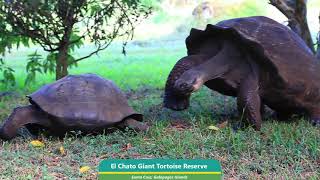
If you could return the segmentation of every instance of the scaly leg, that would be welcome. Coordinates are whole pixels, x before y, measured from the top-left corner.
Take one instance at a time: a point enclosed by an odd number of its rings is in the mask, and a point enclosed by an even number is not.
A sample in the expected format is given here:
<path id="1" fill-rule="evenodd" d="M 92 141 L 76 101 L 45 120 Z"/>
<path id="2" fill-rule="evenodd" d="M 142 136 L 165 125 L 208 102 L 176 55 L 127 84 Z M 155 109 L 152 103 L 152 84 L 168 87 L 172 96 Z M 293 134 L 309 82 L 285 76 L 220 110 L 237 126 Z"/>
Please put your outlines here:
<path id="1" fill-rule="evenodd" d="M 311 119 L 310 117 L 312 125 L 319 127 L 320 127 L 320 109 L 316 111 L 315 110 L 312 114 L 311 112 Z"/>
<path id="2" fill-rule="evenodd" d="M 241 116 L 245 116 L 243 117 L 248 119 L 251 124 L 253 125 L 255 130 L 260 130 L 262 121 L 261 118 L 261 100 L 259 94 L 259 87 L 257 78 L 254 74 L 250 74 L 246 79 L 241 82 L 239 93 L 237 99 L 238 110 Z"/>

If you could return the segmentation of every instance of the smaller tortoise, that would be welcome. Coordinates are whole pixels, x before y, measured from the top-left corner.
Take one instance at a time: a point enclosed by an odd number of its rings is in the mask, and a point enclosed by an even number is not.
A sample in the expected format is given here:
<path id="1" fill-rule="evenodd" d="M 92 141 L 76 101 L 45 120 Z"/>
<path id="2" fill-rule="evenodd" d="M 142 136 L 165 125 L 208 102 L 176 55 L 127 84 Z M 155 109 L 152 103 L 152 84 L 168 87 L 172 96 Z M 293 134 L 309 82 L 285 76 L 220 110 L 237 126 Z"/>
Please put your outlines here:
<path id="1" fill-rule="evenodd" d="M 14 138 L 17 134 L 18 129 L 24 126 L 30 131 L 34 131 L 40 127 L 47 130 L 51 135 L 62 136 L 69 131 L 81 131 L 85 133 L 101 132 L 106 128 L 112 126 L 129 127 L 137 131 L 146 131 L 149 127 L 142 122 L 143 115 L 135 112 L 132 108 L 128 106 L 127 100 L 119 88 L 111 81 L 93 74 L 84 74 L 82 75 L 69 75 L 51 84 L 46 85 L 42 87 L 37 91 L 28 96 L 31 105 L 24 106 L 15 108 L 12 113 L 3 124 L 0 130 L 0 138 L 7 140 Z"/>
<path id="2" fill-rule="evenodd" d="M 230 96 L 237 97 L 238 112 L 244 114 L 257 131 L 261 128 L 261 118 L 263 106 L 266 105 L 275 111 L 279 119 L 286 120 L 293 114 L 305 114 L 309 117 L 314 125 L 320 126 L 320 65 L 310 50 L 299 36 L 287 27 L 271 19 L 261 16 L 253 17 L 239 18 L 222 21 L 215 25 L 208 25 L 204 31 L 195 29 L 191 30 L 190 34 L 186 40 L 186 44 L 188 51 L 188 55 L 177 62 L 170 74 L 166 84 L 164 102 L 164 106 L 176 110 L 181 110 L 186 109 L 189 105 L 189 99 L 191 94 L 199 89 L 203 85 L 222 94 Z"/>

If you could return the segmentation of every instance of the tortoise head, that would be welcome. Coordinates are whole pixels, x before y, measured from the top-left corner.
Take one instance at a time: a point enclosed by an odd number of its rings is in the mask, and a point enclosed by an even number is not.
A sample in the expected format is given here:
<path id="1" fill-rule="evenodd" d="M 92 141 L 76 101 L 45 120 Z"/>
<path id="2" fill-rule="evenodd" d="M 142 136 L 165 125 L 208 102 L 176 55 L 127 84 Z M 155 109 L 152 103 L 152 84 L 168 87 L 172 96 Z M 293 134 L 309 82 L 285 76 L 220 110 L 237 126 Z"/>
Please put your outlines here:
<path id="1" fill-rule="evenodd" d="M 178 79 L 174 82 L 173 89 L 180 94 L 189 95 L 194 92 L 199 90 L 203 84 L 210 80 L 226 77 L 226 74 L 237 66 L 241 60 L 245 57 L 241 50 L 232 41 L 227 40 L 223 41 L 223 45 L 216 55 L 210 56 L 206 56 L 202 57 L 203 62 L 193 67 L 182 73 Z"/>
<path id="2" fill-rule="evenodd" d="M 0 131 L 0 139 L 5 140 L 11 139 L 6 135 L 6 134 L 4 130 L 3 124 L 2 126 L 1 124 Z"/>
<path id="3" fill-rule="evenodd" d="M 180 94 L 182 94 L 190 96 L 191 94 L 192 93 L 198 91 L 205 82 L 205 78 L 206 76 L 205 72 L 202 72 L 198 70 L 194 70 L 192 69 L 183 73 L 179 79 L 175 82 L 174 87 L 174 88 L 176 92 L 180 92 Z"/>
<path id="4" fill-rule="evenodd" d="M 176 111 L 187 109 L 189 106 L 189 101 L 191 93 L 189 90 L 185 91 L 186 87 L 182 87 L 182 91 L 181 89 L 176 87 L 179 83 L 182 75 L 195 66 L 202 63 L 205 59 L 205 55 L 192 55 L 184 57 L 178 61 L 170 73 L 167 80 L 165 89 L 164 102 L 164 107 L 175 110 L 178 110 Z"/>

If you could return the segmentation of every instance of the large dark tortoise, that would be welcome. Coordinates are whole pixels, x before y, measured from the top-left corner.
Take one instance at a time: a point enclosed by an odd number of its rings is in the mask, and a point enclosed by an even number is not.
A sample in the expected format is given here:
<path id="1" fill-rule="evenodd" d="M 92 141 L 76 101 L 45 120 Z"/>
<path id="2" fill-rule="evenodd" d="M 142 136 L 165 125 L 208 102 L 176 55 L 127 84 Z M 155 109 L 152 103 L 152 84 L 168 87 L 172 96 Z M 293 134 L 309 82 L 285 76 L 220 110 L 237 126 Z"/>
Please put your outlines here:
<path id="1" fill-rule="evenodd" d="M 111 81 L 93 74 L 86 74 L 82 75 L 69 75 L 51 84 L 45 85 L 31 95 L 27 96 L 31 105 L 24 106 L 15 108 L 10 116 L 5 121 L 0 129 L 0 138 L 8 140 L 14 138 L 17 134 L 17 130 L 23 126 L 32 131 L 39 127 L 47 129 L 51 135 L 62 136 L 69 131 L 81 131 L 85 133 L 101 132 L 108 127 L 118 125 L 123 127 L 126 126 L 138 131 L 143 131 L 147 130 L 148 126 L 140 122 L 143 118 L 141 114 L 136 113 L 132 108 L 128 106 L 127 100 L 119 88 Z"/>
<path id="2" fill-rule="evenodd" d="M 261 129 L 261 110 L 264 104 L 274 110 L 280 119 L 287 119 L 293 114 L 305 114 L 311 117 L 311 120 L 314 125 L 320 125 L 320 66 L 311 51 L 306 45 L 301 38 L 287 27 L 273 20 L 266 17 L 258 16 L 260 17 L 252 17 L 232 19 L 220 22 L 215 25 L 208 25 L 204 31 L 195 29 L 192 29 L 186 40 L 188 55 L 177 62 L 170 74 L 166 84 L 164 102 L 164 106 L 176 110 L 181 110 L 186 109 L 189 105 L 189 98 L 191 94 L 199 89 L 203 84 L 209 88 L 225 95 L 237 97 L 238 111 L 246 117 L 256 130 Z"/>

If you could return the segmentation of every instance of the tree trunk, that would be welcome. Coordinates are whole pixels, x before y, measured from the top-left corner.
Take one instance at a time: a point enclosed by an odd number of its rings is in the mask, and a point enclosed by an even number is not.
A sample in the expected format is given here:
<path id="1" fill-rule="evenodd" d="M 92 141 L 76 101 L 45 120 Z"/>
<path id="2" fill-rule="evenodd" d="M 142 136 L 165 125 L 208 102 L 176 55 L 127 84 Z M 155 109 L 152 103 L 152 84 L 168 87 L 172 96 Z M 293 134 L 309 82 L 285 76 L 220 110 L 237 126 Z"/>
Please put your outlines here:
<path id="1" fill-rule="evenodd" d="M 288 19 L 289 23 L 289 27 L 301 37 L 312 51 L 315 53 L 314 45 L 308 24 L 307 19 L 307 7 L 306 5 L 307 1 L 305 0 L 270 0 L 270 3 L 283 13 Z"/>
<path id="2" fill-rule="evenodd" d="M 68 75 L 68 43 L 61 45 L 61 48 L 59 49 L 58 58 L 56 64 L 56 80 L 58 80 Z"/>
<path id="3" fill-rule="evenodd" d="M 317 38 L 317 51 L 316 56 L 319 61 L 320 59 L 320 27 L 319 30 Z M 319 25 L 320 23 L 320 12 L 319 14 Z"/>
<path id="4" fill-rule="evenodd" d="M 61 69 L 62 65 L 61 67 L 61 61 L 59 57 L 56 59 L 56 80 L 58 80 L 62 78 L 63 77 L 62 74 Z"/>
<path id="5" fill-rule="evenodd" d="M 60 46 L 57 59 L 56 62 L 56 80 L 58 80 L 68 75 L 68 54 L 70 39 L 72 31 L 73 26 L 72 25 L 65 27 L 65 32 L 62 40 L 60 44 Z"/>

